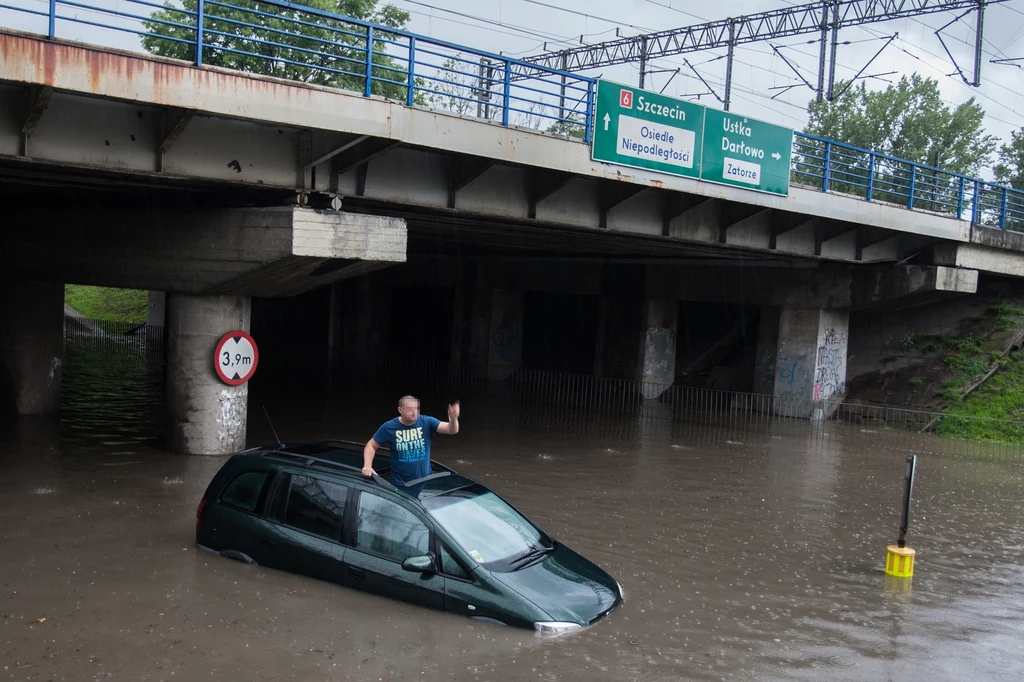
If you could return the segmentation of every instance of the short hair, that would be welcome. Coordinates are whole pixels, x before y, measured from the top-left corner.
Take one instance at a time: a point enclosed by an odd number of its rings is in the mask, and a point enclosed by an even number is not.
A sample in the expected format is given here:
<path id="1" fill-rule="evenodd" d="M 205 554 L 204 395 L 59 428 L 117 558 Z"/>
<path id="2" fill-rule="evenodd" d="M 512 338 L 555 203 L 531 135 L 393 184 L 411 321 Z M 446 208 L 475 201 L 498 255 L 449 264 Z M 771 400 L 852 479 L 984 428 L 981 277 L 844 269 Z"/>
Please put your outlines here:
<path id="1" fill-rule="evenodd" d="M 398 402 L 398 406 L 401 407 L 408 400 L 419 400 L 414 396 L 410 395 L 406 395 L 402 397 L 401 397 Z"/>

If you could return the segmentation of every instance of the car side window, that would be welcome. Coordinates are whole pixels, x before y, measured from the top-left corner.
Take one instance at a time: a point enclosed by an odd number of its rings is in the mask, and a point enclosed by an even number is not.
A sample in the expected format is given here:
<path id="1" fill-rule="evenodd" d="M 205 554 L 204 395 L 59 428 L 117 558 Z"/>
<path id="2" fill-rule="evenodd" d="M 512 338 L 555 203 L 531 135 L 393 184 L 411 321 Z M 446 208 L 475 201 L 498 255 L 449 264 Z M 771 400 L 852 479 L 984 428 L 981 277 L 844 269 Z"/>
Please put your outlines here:
<path id="1" fill-rule="evenodd" d="M 333 540 L 340 541 L 341 532 L 349 488 L 339 484 L 307 476 L 292 475 L 283 521 L 285 525 Z"/>
<path id="2" fill-rule="evenodd" d="M 410 557 L 426 555 L 429 551 L 430 531 L 426 524 L 410 511 L 396 503 L 368 492 L 362 492 L 360 498 L 356 537 L 356 544 L 358 548 L 397 562 L 401 562 Z"/>
<path id="3" fill-rule="evenodd" d="M 221 497 L 221 501 L 232 506 L 251 512 L 255 511 L 263 487 L 269 474 L 265 472 L 254 472 L 241 473 L 228 485 Z"/>
<path id="4" fill-rule="evenodd" d="M 470 577 L 467 571 L 463 569 L 462 565 L 458 562 L 444 543 L 439 541 L 439 550 L 441 566 L 441 571 L 446 574 L 451 576 L 468 580 Z"/>

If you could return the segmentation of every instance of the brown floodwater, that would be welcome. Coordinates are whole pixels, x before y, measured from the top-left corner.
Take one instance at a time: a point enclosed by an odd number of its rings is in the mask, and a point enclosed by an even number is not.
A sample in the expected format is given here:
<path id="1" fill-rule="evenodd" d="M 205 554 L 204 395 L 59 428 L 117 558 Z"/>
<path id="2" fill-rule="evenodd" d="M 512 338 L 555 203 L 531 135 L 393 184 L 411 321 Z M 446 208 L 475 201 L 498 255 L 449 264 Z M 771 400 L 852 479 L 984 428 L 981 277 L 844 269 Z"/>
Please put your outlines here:
<path id="1" fill-rule="evenodd" d="M 552 419 L 541 410 L 528 417 L 464 400 L 461 434 L 435 439 L 433 456 L 493 488 L 559 539 L 607 569 L 624 588 L 625 604 L 590 629 L 557 638 L 486 624 L 199 552 L 194 547 L 195 506 L 223 457 L 179 457 L 160 450 L 157 402 L 146 397 L 152 377 L 118 390 L 68 364 L 62 421 L 24 420 L 0 424 L 0 680 L 449 680 L 1020 680 L 1024 676 L 1024 467 L 1018 463 L 919 451 L 908 545 L 918 552 L 913 581 L 887 579 L 883 571 L 885 549 L 898 535 L 905 453 L 886 444 L 886 435 L 838 424 L 815 436 L 798 424 L 717 428 L 638 420 Z M 290 398 L 269 409 L 283 440 L 336 437 L 364 440 L 395 411 L 387 400 L 363 400 L 359 408 L 300 409 Z M 250 400 L 250 445 L 274 440 L 257 400 Z M 442 416 L 443 402 L 424 398 L 425 411 Z"/>

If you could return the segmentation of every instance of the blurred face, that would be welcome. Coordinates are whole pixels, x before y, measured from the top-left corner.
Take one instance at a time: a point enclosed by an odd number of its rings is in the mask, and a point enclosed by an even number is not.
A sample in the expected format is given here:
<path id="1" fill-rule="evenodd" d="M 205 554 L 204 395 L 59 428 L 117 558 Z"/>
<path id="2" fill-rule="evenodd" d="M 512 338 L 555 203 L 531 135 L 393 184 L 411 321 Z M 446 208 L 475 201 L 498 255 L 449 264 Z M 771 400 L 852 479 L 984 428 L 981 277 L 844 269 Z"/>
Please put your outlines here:
<path id="1" fill-rule="evenodd" d="M 420 404 L 418 400 L 414 399 L 404 399 L 399 404 L 398 409 L 401 421 L 406 424 L 411 424 L 418 418 L 420 411 Z"/>

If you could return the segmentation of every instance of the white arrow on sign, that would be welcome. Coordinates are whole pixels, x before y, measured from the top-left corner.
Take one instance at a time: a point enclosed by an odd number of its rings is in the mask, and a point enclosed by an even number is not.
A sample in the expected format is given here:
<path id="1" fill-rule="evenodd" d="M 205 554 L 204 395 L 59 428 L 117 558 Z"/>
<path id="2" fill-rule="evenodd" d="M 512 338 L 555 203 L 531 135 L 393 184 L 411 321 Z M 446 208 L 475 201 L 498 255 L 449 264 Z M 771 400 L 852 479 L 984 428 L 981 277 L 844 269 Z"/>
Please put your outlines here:
<path id="1" fill-rule="evenodd" d="M 777 152 L 774 153 L 770 155 L 776 160 L 780 160 L 781 158 L 781 154 Z"/>
<path id="2" fill-rule="evenodd" d="M 607 112 L 603 118 L 604 124 L 604 130 L 607 131 L 609 130 L 610 119 L 611 120 L 610 116 Z"/>

